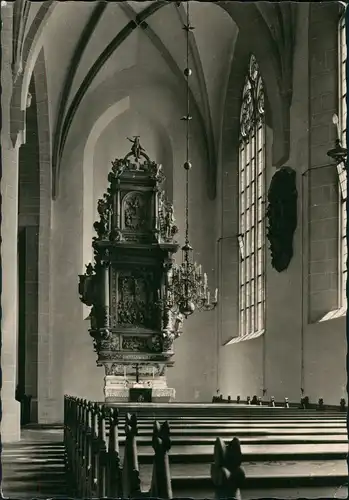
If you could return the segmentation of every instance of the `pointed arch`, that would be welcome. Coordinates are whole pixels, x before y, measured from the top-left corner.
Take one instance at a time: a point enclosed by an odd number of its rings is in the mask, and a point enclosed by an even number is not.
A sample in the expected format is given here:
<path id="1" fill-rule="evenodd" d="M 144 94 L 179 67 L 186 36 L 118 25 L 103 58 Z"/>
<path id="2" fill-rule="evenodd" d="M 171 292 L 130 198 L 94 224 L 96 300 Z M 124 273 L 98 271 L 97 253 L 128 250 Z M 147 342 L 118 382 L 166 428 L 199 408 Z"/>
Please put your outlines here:
<path id="1" fill-rule="evenodd" d="M 242 95 L 240 118 L 239 173 L 239 245 L 240 249 L 239 270 L 239 332 L 241 336 L 253 334 L 264 330 L 265 284 L 265 268 L 264 263 L 265 229 L 264 210 L 265 188 L 265 125 L 264 88 L 257 61 L 255 57 L 251 55 Z"/>

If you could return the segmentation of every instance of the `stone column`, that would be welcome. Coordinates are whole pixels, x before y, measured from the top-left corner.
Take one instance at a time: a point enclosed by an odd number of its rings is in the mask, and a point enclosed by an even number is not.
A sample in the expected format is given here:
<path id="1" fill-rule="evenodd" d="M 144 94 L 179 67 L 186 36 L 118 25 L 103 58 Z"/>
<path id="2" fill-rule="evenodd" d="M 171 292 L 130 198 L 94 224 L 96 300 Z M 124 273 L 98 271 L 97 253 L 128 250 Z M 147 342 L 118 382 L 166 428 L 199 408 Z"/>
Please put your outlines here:
<path id="1" fill-rule="evenodd" d="M 20 405 L 15 399 L 17 363 L 17 245 L 18 219 L 18 152 L 20 141 L 14 147 L 10 138 L 10 103 L 12 91 L 11 53 L 12 45 L 12 6 L 1 7 L 1 19 L 2 23 L 1 38 L 1 84 L 2 88 L 1 101 L 2 124 L 1 137 L 1 161 L 2 167 L 1 190 L 2 199 L 1 208 L 2 219 L 1 224 L 1 266 L 2 270 L 1 277 L 2 282 L 1 303 L 2 314 L 1 325 L 1 331 L 2 349 L 1 354 L 2 388 L 1 392 L 2 408 L 1 436 L 2 442 L 16 441 L 20 439 Z"/>
<path id="2" fill-rule="evenodd" d="M 18 192 L 18 149 L 8 149 L 2 142 L 2 173 L 1 186 L 2 204 L 1 209 L 2 215 L 1 230 L 2 240 L 1 249 L 2 271 L 2 289 L 1 298 L 2 318 L 1 322 L 2 342 L 1 362 L 2 376 L 2 389 L 1 393 L 2 409 L 1 433 L 3 442 L 19 440 L 20 436 L 20 405 L 15 399 L 17 364 L 17 322 L 18 314 L 17 307 L 18 303 L 17 296 L 17 218 L 18 202 L 17 198 Z"/>

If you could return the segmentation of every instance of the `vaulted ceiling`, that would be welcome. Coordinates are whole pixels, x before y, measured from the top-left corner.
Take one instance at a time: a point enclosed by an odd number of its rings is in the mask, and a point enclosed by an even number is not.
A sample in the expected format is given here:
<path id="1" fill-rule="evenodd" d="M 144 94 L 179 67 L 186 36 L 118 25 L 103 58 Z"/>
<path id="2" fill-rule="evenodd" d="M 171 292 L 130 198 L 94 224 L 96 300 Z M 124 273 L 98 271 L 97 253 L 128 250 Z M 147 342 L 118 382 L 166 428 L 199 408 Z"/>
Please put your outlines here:
<path id="1" fill-rule="evenodd" d="M 28 2 L 24 0 L 16 0 L 14 7 L 14 67 L 20 67 L 18 60 L 22 57 L 24 66 L 43 48 L 45 57 L 52 147 L 53 191 L 55 195 L 60 162 L 68 134 L 75 115 L 86 95 L 113 75 L 117 86 L 117 75 L 128 68 L 141 65 L 149 75 L 170 74 L 174 85 L 182 83 L 186 54 L 184 25 L 186 17 L 185 5 L 179 2 L 170 2 L 166 0 L 109 2 Z M 235 41 L 242 24 L 258 16 L 271 37 L 278 38 L 277 31 L 270 32 L 270 25 L 281 26 L 280 18 L 274 8 L 265 8 L 262 16 L 255 4 L 240 4 L 236 2 L 202 2 L 190 1 L 191 24 L 196 28 L 190 35 L 190 63 L 194 75 L 190 78 L 192 96 L 203 123 L 211 163 L 215 165 L 220 136 L 219 124 L 225 101 L 225 91 L 230 70 Z"/>

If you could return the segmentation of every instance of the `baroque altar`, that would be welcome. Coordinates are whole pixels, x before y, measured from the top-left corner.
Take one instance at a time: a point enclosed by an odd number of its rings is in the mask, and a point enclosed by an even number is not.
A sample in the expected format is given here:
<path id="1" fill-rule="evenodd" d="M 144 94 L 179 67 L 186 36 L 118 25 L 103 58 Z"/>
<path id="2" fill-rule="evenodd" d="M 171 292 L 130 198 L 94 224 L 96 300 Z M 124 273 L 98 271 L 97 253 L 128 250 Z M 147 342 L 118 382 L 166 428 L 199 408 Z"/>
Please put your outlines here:
<path id="1" fill-rule="evenodd" d="M 136 136 L 132 141 L 131 151 L 122 159 L 115 159 L 108 177 L 109 187 L 97 205 L 99 220 L 94 223 L 96 235 L 93 239 L 94 261 L 86 266 L 85 274 L 79 276 L 79 288 L 80 300 L 91 308 L 89 332 L 92 338 L 98 366 L 103 366 L 105 371 L 104 386 L 105 400 L 109 402 L 128 402 L 132 393 L 140 394 L 138 401 L 143 401 L 142 390 L 151 396 L 152 402 L 168 402 L 175 398 L 175 390 L 167 386 L 167 369 L 173 365 L 173 342 L 181 333 L 183 314 L 174 308 L 171 287 L 171 270 L 173 266 L 173 256 L 179 247 L 174 238 L 177 233 L 172 204 L 168 203 L 162 186 L 165 179 L 161 165 L 151 161 Z"/>

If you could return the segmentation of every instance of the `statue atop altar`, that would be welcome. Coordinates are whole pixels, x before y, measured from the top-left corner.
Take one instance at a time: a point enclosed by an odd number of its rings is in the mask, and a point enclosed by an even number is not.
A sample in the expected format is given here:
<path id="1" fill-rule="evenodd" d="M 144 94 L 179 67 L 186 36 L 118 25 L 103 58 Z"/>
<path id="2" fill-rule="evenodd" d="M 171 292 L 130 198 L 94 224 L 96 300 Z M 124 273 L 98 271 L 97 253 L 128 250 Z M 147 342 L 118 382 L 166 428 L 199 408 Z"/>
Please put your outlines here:
<path id="1" fill-rule="evenodd" d="M 133 137 L 131 151 L 122 159 L 116 159 L 108 176 L 109 188 L 97 204 L 99 219 L 93 224 L 97 235 L 93 238 L 94 262 L 87 265 L 85 274 L 79 276 L 79 288 L 80 300 L 91 308 L 89 330 L 97 356 L 97 364 L 105 369 L 104 390 L 106 402 L 127 402 L 137 396 L 136 401 L 168 402 L 175 398 L 175 390 L 167 387 L 166 371 L 173 363 L 173 342 L 180 335 L 183 316 L 180 312 L 174 312 L 170 278 L 174 254 L 179 248 L 175 238 L 178 231 L 175 222 L 172 204 L 168 203 L 162 186 L 165 179 L 161 165 L 151 161 L 139 141 L 139 137 Z"/>

